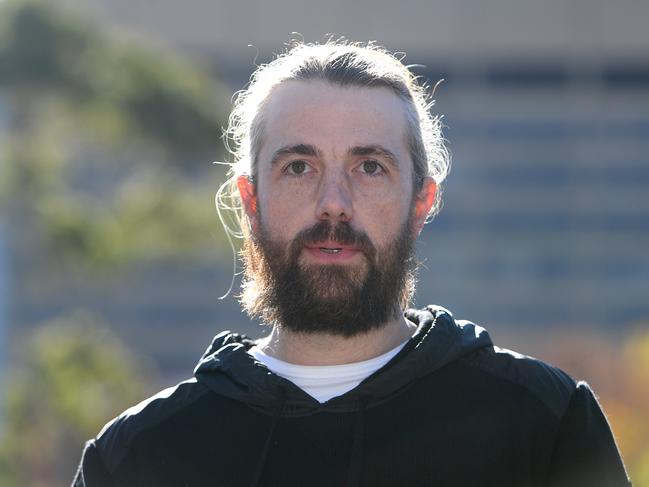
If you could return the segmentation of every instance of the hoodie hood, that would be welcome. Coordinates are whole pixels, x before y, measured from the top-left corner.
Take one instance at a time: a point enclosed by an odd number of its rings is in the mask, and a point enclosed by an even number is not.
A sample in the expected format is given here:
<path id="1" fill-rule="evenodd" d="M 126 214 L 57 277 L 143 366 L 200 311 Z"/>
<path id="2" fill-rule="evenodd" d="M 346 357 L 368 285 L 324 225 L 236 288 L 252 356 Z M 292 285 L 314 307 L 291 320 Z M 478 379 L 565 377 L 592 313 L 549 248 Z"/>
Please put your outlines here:
<path id="1" fill-rule="evenodd" d="M 417 325 L 417 330 L 405 346 L 390 362 L 360 383 L 357 387 L 346 393 L 321 404 L 293 383 L 274 374 L 246 352 L 255 344 L 253 340 L 236 333 L 224 332 L 216 336 L 195 368 L 194 373 L 197 380 L 216 393 L 247 404 L 253 408 L 268 411 L 276 411 L 280 408 L 283 416 L 302 416 L 325 410 L 333 412 L 346 412 L 369 408 L 391 398 L 422 377 L 433 372 L 458 359 L 482 348 L 494 346 L 486 330 L 470 322 L 455 320 L 449 311 L 440 306 L 430 305 L 420 310 L 406 310 L 404 317 Z"/>

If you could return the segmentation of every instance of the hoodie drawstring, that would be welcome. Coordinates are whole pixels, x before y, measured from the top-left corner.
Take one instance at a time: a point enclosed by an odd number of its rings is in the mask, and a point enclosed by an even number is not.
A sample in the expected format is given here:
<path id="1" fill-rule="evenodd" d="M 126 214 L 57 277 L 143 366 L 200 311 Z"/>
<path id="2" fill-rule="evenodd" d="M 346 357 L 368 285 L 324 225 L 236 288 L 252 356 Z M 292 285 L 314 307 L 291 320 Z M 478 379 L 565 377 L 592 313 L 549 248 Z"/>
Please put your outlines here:
<path id="1" fill-rule="evenodd" d="M 272 417 L 272 421 L 261 456 L 251 482 L 251 487 L 257 487 L 261 478 L 270 446 L 271 444 L 275 429 L 284 407 L 285 402 L 285 398 L 282 393 L 280 397 L 280 401 Z"/>
<path id="2" fill-rule="evenodd" d="M 365 420 L 366 399 L 361 398 L 359 402 L 359 408 L 355 415 L 353 442 L 349 465 L 347 484 L 348 487 L 357 487 L 361 485 L 361 480 L 363 460 L 363 455 Z"/>

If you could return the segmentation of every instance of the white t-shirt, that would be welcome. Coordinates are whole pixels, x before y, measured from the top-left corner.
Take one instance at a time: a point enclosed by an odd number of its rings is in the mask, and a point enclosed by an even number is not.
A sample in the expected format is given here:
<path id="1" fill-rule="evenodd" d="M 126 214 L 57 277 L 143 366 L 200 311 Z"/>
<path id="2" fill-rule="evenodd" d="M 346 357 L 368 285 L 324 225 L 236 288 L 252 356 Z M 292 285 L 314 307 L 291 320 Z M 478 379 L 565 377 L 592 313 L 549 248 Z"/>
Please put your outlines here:
<path id="1" fill-rule="evenodd" d="M 321 403 L 325 402 L 334 397 L 339 396 L 355 388 L 360 382 L 386 364 L 404 347 L 408 339 L 391 350 L 379 356 L 365 361 L 347 364 L 323 366 L 309 366 L 292 364 L 278 359 L 266 354 L 259 348 L 255 346 L 248 351 L 255 359 L 263 364 L 274 373 L 292 382 Z"/>

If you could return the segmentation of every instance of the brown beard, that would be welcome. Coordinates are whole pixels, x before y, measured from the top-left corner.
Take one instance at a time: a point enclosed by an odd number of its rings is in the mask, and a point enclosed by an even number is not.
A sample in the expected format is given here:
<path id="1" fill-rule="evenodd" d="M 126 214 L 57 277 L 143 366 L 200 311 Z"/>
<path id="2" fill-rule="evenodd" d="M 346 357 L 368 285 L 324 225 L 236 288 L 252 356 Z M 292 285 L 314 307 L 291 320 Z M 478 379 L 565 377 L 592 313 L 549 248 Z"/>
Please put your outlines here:
<path id="1" fill-rule="evenodd" d="M 244 280 L 240 302 L 250 316 L 295 332 L 312 333 L 325 333 L 349 337 L 380 328 L 397 316 L 401 309 L 407 307 L 414 291 L 416 279 L 416 268 L 411 225 L 408 217 L 395 239 L 383 248 L 377 250 L 365 233 L 353 229 L 347 222 L 339 222 L 334 226 L 329 220 L 324 220 L 298 234 L 290 243 L 273 241 L 262 226 L 255 236 L 245 239 L 242 254 L 244 266 Z M 316 264 L 300 265 L 299 258 L 305 245 L 325 241 L 330 240 L 359 249 L 365 258 L 361 265 Z"/>

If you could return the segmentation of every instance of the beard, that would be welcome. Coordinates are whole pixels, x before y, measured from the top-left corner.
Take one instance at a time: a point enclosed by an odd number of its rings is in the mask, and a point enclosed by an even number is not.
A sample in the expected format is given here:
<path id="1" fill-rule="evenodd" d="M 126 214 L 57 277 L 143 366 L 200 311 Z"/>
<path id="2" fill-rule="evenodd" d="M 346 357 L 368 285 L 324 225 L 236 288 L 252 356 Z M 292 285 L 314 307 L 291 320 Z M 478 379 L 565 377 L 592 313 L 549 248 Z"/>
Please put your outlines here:
<path id="1" fill-rule="evenodd" d="M 358 335 L 384 326 L 407 306 L 414 292 L 416 280 L 416 268 L 411 223 L 409 217 L 394 239 L 382 248 L 376 248 L 365 233 L 354 229 L 346 222 L 333 223 L 324 220 L 301 232 L 290 242 L 272 240 L 261 224 L 258 233 L 245 239 L 242 254 L 244 266 L 244 278 L 240 302 L 250 316 L 294 332 L 307 333 L 324 333 L 347 337 Z M 308 264 L 300 262 L 300 256 L 306 245 L 328 240 L 358 249 L 363 259 L 360 264 Z"/>

